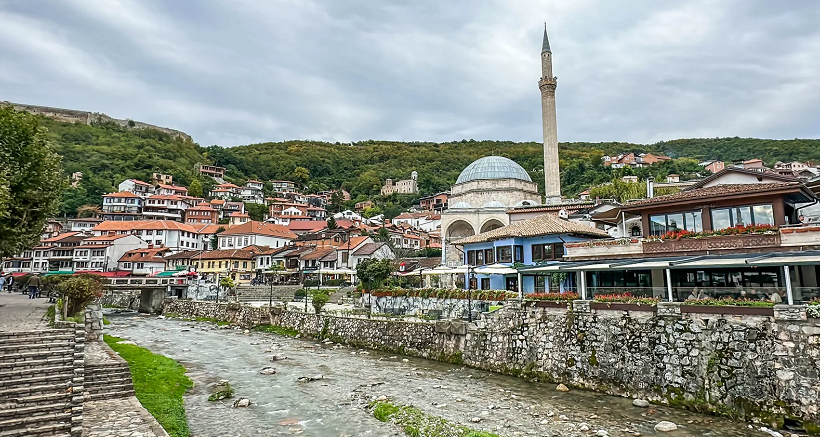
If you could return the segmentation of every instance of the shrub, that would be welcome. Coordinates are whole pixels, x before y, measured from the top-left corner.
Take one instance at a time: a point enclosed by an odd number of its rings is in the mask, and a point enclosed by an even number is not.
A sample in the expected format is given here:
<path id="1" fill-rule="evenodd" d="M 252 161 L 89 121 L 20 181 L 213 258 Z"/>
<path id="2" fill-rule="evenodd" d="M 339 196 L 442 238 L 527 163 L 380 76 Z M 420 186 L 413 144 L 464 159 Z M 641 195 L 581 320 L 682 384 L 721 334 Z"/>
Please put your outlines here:
<path id="1" fill-rule="evenodd" d="M 579 299 L 579 294 L 574 292 L 559 293 L 555 292 L 551 292 L 549 293 L 535 293 L 526 295 L 525 298 L 528 300 L 544 301 L 557 302 L 570 302 Z"/>
<path id="2" fill-rule="evenodd" d="M 808 317 L 816 318 L 820 318 L 820 298 L 816 298 L 810 302 L 808 307 L 807 308 L 807 313 Z"/>
<path id="3" fill-rule="evenodd" d="M 100 277 L 95 275 L 85 275 L 73 276 L 66 280 L 60 282 L 57 286 L 65 307 L 65 313 L 66 317 L 74 317 L 95 299 L 102 296 L 103 290 Z"/>
<path id="4" fill-rule="evenodd" d="M 593 302 L 600 303 L 626 303 L 640 305 L 656 306 L 659 301 L 659 298 L 649 297 L 637 297 L 633 296 L 629 293 L 622 294 L 607 294 L 594 296 Z"/>
<path id="5" fill-rule="evenodd" d="M 713 298 L 697 299 L 690 299 L 685 301 L 683 305 L 723 306 L 733 306 L 756 307 L 773 307 L 774 303 L 770 301 L 753 300 L 742 298 L 723 297 L 718 299 Z"/>
<path id="6" fill-rule="evenodd" d="M 318 314 L 320 313 L 323 307 L 329 300 L 329 296 L 322 292 L 318 292 L 313 294 L 312 299 L 312 304 L 315 310 L 315 313 Z"/>

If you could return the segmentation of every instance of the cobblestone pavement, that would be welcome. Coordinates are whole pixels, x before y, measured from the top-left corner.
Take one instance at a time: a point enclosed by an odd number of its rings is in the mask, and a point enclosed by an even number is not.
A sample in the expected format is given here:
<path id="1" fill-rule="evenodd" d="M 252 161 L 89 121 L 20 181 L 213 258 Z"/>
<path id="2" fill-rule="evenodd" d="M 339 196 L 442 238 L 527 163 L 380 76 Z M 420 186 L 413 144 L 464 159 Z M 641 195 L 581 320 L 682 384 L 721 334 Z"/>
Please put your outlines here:
<path id="1" fill-rule="evenodd" d="M 46 323 L 42 319 L 49 305 L 47 298 L 29 299 L 28 296 L 20 293 L 10 293 L 3 291 L 0 295 L 0 332 L 35 330 L 46 327 Z"/>
<path id="2" fill-rule="evenodd" d="M 103 400 L 99 401 L 85 402 L 83 406 L 83 436 L 88 437 L 168 437 L 168 435 L 142 406 L 134 396 L 127 398 Z"/>

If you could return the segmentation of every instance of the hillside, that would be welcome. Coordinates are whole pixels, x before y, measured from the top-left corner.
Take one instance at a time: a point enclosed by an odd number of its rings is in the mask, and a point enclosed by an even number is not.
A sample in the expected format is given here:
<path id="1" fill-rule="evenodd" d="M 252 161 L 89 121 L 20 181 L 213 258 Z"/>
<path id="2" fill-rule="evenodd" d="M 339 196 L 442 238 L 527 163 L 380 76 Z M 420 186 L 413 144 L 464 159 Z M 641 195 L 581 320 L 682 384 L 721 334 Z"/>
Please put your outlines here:
<path id="1" fill-rule="evenodd" d="M 162 132 L 148 129 L 132 129 L 113 123 L 87 125 L 68 123 L 41 118 L 62 158 L 66 174 L 82 171 L 84 176 L 78 188 L 69 190 L 64 197 L 62 213 L 71 214 L 82 204 L 99 204 L 103 193 L 114 191 L 118 183 L 126 178 L 150 179 L 152 171 L 171 173 L 177 183 L 187 185 L 196 177 L 195 164 L 210 163 L 228 168 L 226 178 L 240 184 L 249 178 L 268 179 L 293 179 L 296 167 L 305 167 L 309 172 L 308 185 L 312 191 L 343 187 L 360 199 L 377 194 L 385 178 L 404 179 L 414 170 L 419 173 L 419 186 L 423 195 L 448 189 L 463 168 L 475 159 L 492 154 L 509 157 L 523 166 L 535 181 L 543 185 L 542 145 L 534 142 L 481 141 L 467 140 L 443 143 L 419 142 L 364 141 L 350 144 L 303 141 L 272 142 L 227 148 L 212 146 L 205 148 Z M 559 145 L 563 190 L 566 195 L 574 195 L 593 184 L 606 182 L 619 175 L 601 165 L 600 156 L 627 151 L 649 151 L 662 153 L 679 159 L 634 172 L 640 176 L 652 175 L 661 179 L 667 174 L 697 171 L 696 160 L 707 159 L 735 160 L 759 157 L 771 165 L 778 160 L 820 160 L 820 140 L 777 140 L 730 138 L 684 139 L 646 145 L 613 142 L 603 143 L 563 143 Z M 200 178 L 207 189 L 211 181 Z"/>

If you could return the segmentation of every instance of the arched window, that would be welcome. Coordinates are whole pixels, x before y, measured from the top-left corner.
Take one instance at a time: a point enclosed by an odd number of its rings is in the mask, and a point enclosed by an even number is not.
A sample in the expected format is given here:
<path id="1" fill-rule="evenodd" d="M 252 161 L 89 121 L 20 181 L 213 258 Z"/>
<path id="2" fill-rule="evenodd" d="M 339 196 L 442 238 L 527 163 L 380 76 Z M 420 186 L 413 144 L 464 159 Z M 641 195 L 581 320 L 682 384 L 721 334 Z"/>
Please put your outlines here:
<path id="1" fill-rule="evenodd" d="M 631 228 L 631 236 L 641 236 L 641 231 L 640 227 L 636 225 Z"/>

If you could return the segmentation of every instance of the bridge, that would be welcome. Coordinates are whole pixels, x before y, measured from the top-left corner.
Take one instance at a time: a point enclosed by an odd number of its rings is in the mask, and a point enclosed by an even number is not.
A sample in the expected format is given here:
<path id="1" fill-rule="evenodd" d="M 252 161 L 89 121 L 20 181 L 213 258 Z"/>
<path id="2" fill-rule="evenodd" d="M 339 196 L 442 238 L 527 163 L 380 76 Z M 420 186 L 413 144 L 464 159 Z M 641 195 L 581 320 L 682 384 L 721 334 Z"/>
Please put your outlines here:
<path id="1" fill-rule="evenodd" d="M 187 298 L 188 287 L 197 283 L 186 278 L 174 277 L 116 277 L 114 278 L 108 278 L 103 282 L 103 287 L 106 294 L 121 294 L 128 293 L 139 294 L 139 311 L 147 313 L 159 313 L 162 309 L 163 303 L 166 297 L 173 296 L 180 298 Z"/>

